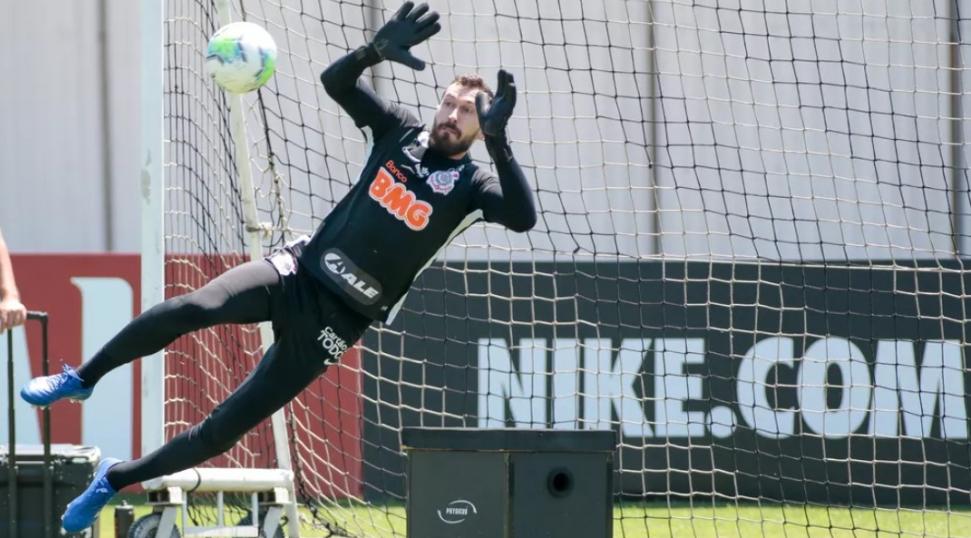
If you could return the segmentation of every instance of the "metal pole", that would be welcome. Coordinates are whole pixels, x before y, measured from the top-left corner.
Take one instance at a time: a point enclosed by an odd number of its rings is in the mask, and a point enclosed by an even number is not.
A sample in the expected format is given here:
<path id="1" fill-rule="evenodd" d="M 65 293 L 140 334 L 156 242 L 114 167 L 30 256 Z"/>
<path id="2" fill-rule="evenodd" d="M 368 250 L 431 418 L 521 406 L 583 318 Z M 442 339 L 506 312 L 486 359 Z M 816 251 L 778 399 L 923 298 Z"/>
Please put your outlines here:
<path id="1" fill-rule="evenodd" d="M 246 123 L 242 98 L 238 95 L 227 95 L 230 115 L 230 130 L 234 145 L 234 153 L 239 181 L 248 254 L 250 260 L 258 260 L 263 258 L 263 248 L 261 239 L 262 227 L 259 220 L 250 155 L 246 137 Z M 289 441 L 286 429 L 286 405 L 271 415 L 271 427 L 278 468 L 293 470 Z M 299 538 L 300 532 L 295 487 L 292 480 L 288 488 L 293 502 L 287 506 L 290 536 Z M 220 26 L 232 22 L 229 0 L 217 0 L 215 6 Z M 273 332 L 270 322 L 264 322 L 259 325 L 262 347 L 265 355 L 273 343 Z"/>
<path id="2" fill-rule="evenodd" d="M 963 152 L 963 112 L 961 74 L 962 67 L 958 0 L 953 0 L 949 5 L 951 12 L 949 59 L 949 81 L 950 141 L 951 199 L 952 239 L 954 257 L 960 258 L 963 253 L 965 200 L 961 195 L 967 196 L 968 189 L 964 188 L 964 178 L 962 162 Z"/>
<path id="3" fill-rule="evenodd" d="M 110 81 L 108 64 L 109 60 L 107 37 L 107 0 L 98 0 L 98 6 L 100 82 L 101 87 L 100 98 L 102 133 L 101 147 L 102 169 L 103 220 L 105 229 L 104 234 L 105 250 L 109 252 L 114 251 L 112 201 L 113 195 L 112 148 Z"/>
<path id="4" fill-rule="evenodd" d="M 648 1 L 647 5 L 648 13 L 648 58 L 649 64 L 647 74 L 649 78 L 649 98 L 648 119 L 650 132 L 649 153 L 650 196 L 653 229 L 651 237 L 651 255 L 658 256 L 662 255 L 661 228 L 658 194 L 658 185 L 657 162 L 659 130 L 657 112 L 659 106 L 657 56 L 654 23 L 653 2 Z"/>
<path id="5" fill-rule="evenodd" d="M 53 495 L 51 449 L 51 424 L 49 407 L 44 407 L 43 412 L 43 496 L 44 537 L 52 538 L 56 536 L 55 529 L 52 525 L 53 517 Z M 44 376 L 50 375 L 49 366 L 48 325 L 48 314 L 41 312 L 28 312 L 28 319 L 38 320 L 41 324 L 42 334 L 42 371 Z"/>
<path id="6" fill-rule="evenodd" d="M 14 399 L 14 387 L 13 334 L 12 330 L 7 330 L 8 352 L 7 370 L 8 380 L 8 454 L 8 494 L 9 520 L 8 525 L 10 538 L 18 538 L 17 484 L 16 445 Z"/>
<path id="7" fill-rule="evenodd" d="M 139 162 L 141 173 L 138 179 L 141 202 L 141 311 L 146 311 L 153 306 L 164 301 L 164 214 L 163 169 L 164 154 L 163 137 L 163 17 L 165 0 L 141 0 L 139 37 L 141 44 L 141 109 L 140 113 L 141 135 Z M 141 454 L 147 454 L 163 445 L 164 434 L 164 350 L 141 360 Z"/>

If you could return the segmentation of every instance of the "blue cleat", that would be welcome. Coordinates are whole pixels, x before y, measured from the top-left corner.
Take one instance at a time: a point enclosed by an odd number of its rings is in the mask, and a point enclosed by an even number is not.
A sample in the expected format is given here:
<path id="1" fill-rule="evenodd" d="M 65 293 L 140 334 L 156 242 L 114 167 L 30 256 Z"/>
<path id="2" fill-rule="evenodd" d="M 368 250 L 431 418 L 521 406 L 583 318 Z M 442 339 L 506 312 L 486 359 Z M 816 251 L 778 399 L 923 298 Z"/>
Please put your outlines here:
<path id="1" fill-rule="evenodd" d="M 64 365 L 63 373 L 49 376 L 43 376 L 34 378 L 24 386 L 20 392 L 22 399 L 35 406 L 45 407 L 62 398 L 79 401 L 89 398 L 93 392 L 93 388 L 83 388 L 81 379 L 75 370 L 68 365 Z"/>
<path id="2" fill-rule="evenodd" d="M 108 482 L 106 476 L 109 469 L 122 460 L 113 458 L 106 458 L 98 465 L 93 479 L 91 483 L 83 493 L 68 504 L 61 519 L 63 529 L 68 532 L 78 532 L 90 527 L 98 517 L 103 508 L 117 492 Z"/>

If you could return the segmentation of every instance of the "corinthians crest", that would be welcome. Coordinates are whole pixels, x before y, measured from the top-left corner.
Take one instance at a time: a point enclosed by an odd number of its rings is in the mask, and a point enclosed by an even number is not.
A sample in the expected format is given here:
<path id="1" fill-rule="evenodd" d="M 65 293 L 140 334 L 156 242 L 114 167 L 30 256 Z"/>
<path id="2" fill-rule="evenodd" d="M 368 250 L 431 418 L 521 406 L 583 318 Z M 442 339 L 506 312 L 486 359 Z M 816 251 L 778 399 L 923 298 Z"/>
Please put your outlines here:
<path id="1" fill-rule="evenodd" d="M 456 182 L 459 178 L 464 165 L 457 168 L 452 168 L 447 170 L 435 171 L 428 176 L 427 182 L 433 191 L 442 195 L 446 195 L 453 189 Z"/>

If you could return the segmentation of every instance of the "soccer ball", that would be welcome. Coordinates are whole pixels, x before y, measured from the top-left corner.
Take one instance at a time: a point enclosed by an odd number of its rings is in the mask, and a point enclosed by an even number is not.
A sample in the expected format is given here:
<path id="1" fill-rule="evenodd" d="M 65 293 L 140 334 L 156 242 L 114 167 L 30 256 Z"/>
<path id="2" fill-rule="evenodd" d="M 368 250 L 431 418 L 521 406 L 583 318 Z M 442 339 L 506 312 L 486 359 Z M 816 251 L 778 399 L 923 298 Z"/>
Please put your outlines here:
<path id="1" fill-rule="evenodd" d="M 254 90 L 266 83 L 276 70 L 277 48 L 273 39 L 267 31 L 259 25 L 248 22 L 234 22 L 219 29 L 210 39 L 208 43 L 206 62 L 207 70 L 217 84 L 225 90 L 232 93 L 246 93 Z"/>

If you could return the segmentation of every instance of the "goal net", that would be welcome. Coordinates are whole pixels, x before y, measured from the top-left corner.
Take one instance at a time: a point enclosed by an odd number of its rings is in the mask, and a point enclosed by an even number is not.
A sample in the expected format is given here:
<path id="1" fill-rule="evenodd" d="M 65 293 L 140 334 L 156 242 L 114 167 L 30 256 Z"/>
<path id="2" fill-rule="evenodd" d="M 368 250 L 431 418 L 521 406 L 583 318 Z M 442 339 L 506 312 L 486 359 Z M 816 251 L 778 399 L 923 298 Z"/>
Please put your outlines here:
<path id="1" fill-rule="evenodd" d="M 969 5 L 938 0 L 794 0 L 789 2 L 632 0 L 439 0 L 443 31 L 413 51 L 430 65 L 422 72 L 383 62 L 363 75 L 379 94 L 430 122 L 443 90 L 457 74 L 476 71 L 492 82 L 499 67 L 513 72 L 521 95 L 508 134 L 539 200 L 539 225 L 526 235 L 479 223 L 457 238 L 418 280 L 397 320 L 373 326 L 354 350 L 287 408 L 282 423 L 308 535 L 404 537 L 404 459 L 399 445 L 402 426 L 614 429 L 622 439 L 616 454 L 614 536 L 951 536 L 971 529 L 971 445 L 968 441 L 966 335 L 969 196 L 964 121 Z M 247 162 L 239 162 L 227 99 L 204 73 L 205 44 L 221 20 L 211 2 L 168 0 L 164 18 L 165 271 L 167 295 L 186 293 L 247 258 L 248 235 L 258 228 L 264 253 L 314 229 L 356 180 L 369 149 L 367 136 L 325 93 L 317 77 L 328 64 L 367 41 L 399 4 L 393 0 L 234 0 L 229 18 L 259 23 L 273 35 L 281 51 L 276 74 L 265 88 L 242 99 Z M 257 327 L 222 327 L 185 337 L 167 350 L 164 433 L 167 439 L 202 419 L 241 382 L 261 356 Z M 212 465 L 258 467 L 281 465 L 268 421 Z M 246 222 L 241 170 L 254 176 L 258 226 Z M 484 166 L 491 166 L 481 145 L 472 154 Z"/>

